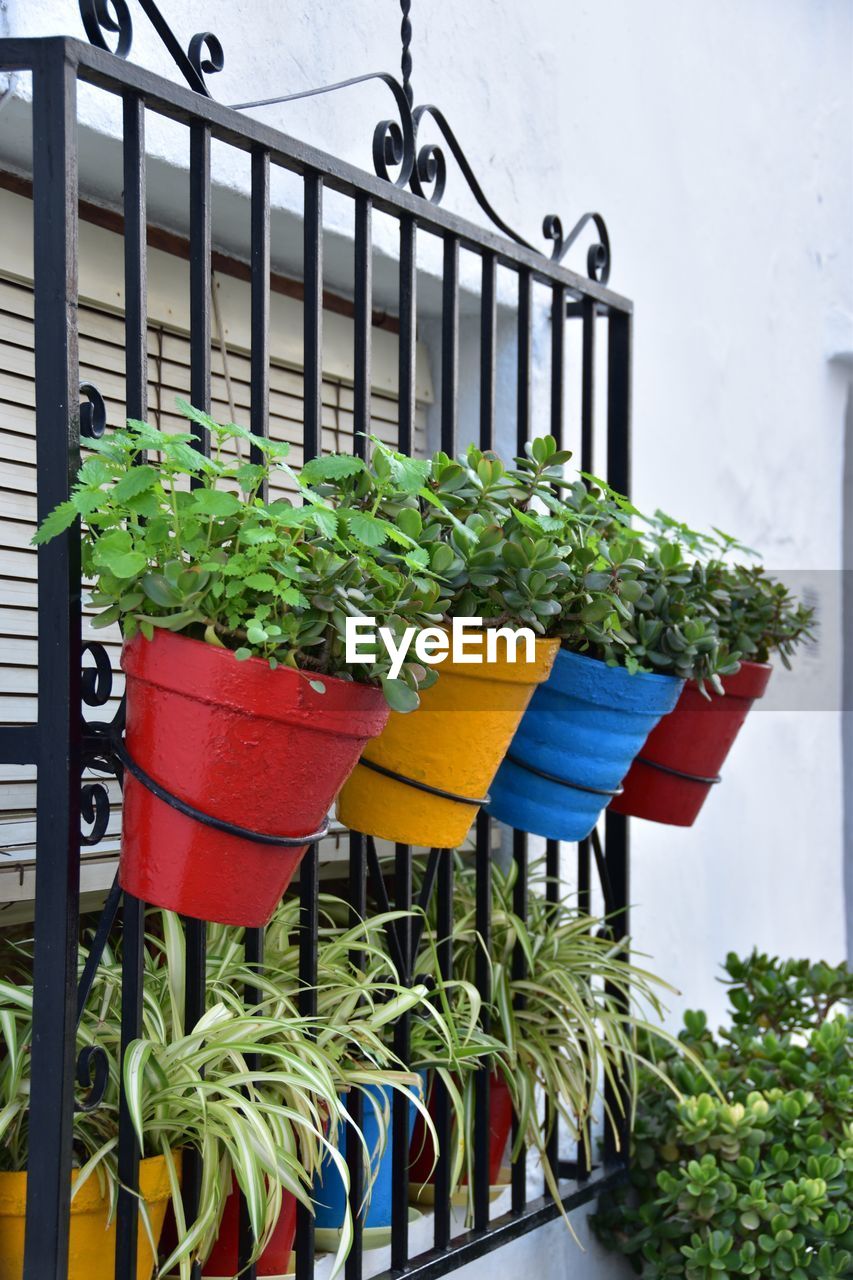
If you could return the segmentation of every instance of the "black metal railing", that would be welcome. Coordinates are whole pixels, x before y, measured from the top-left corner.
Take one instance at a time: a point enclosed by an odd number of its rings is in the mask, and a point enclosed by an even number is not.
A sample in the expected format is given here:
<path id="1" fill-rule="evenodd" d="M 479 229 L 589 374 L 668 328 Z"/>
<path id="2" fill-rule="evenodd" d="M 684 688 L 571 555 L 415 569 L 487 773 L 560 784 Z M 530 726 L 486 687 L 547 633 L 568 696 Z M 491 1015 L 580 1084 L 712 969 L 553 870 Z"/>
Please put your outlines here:
<path id="1" fill-rule="evenodd" d="M 145 122 L 149 114 L 167 117 L 189 130 L 191 401 L 207 410 L 211 392 L 211 141 L 216 140 L 251 156 L 251 428 L 262 435 L 268 427 L 270 343 L 270 170 L 277 166 L 301 176 L 304 188 L 304 458 L 320 451 L 323 293 L 323 196 L 329 188 L 354 204 L 354 448 L 363 451 L 370 429 L 373 213 L 379 211 L 399 224 L 399 449 L 411 452 L 414 433 L 418 239 L 425 234 L 443 241 L 440 445 L 454 452 L 458 426 L 460 253 L 481 259 L 480 350 L 478 377 L 480 392 L 479 444 L 489 448 L 495 439 L 498 270 L 517 278 L 517 442 L 520 449 L 532 432 L 534 291 L 550 293 L 551 332 L 550 431 L 565 441 L 567 385 L 580 390 L 580 460 L 584 469 L 592 468 L 596 383 L 596 339 L 607 329 L 606 474 L 613 485 L 629 491 L 631 304 L 600 282 L 609 268 L 609 248 L 599 215 L 586 215 L 566 238 L 555 219 L 547 225 L 554 255 L 546 256 L 506 227 L 479 193 L 497 231 L 464 220 L 420 193 L 431 180 L 444 189 L 446 161 L 435 146 L 415 151 L 421 108 L 378 126 L 377 167 L 403 166 L 395 181 L 359 170 L 204 96 L 204 45 L 195 49 L 194 88 L 179 87 L 104 50 L 67 38 L 0 41 L 0 70 L 32 72 L 36 418 L 39 520 L 67 496 L 78 466 L 81 422 L 77 341 L 77 86 L 80 81 L 119 98 L 123 105 L 126 406 L 129 416 L 144 418 L 147 410 L 146 195 Z M 82 662 L 79 534 L 72 530 L 38 551 L 38 719 L 36 728 L 9 725 L 0 730 L 0 762 L 37 766 L 38 786 L 32 1098 L 25 1280 L 66 1280 L 74 1096 L 82 769 L 98 731 L 82 720 Z M 391 1271 L 436 1278 L 542 1224 L 560 1211 L 548 1195 L 528 1201 L 524 1158 L 512 1168 L 512 1210 L 490 1221 L 488 1154 L 489 1073 L 477 1076 L 472 1230 L 451 1235 L 448 1096 L 439 1085 L 435 1116 L 443 1153 L 436 1171 L 433 1250 L 409 1258 L 406 1102 L 395 1102 Z M 605 851 L 584 840 L 576 852 L 580 907 L 591 905 L 591 850 L 619 933 L 627 929 L 628 837 L 625 819 L 607 815 Z M 625 1146 L 607 1138 L 604 1163 L 597 1167 L 591 1143 L 581 1143 L 575 1160 L 560 1162 L 557 1127 L 548 1152 L 563 1179 L 565 1209 L 584 1204 L 624 1174 Z M 118 1280 L 135 1277 L 139 1151 L 122 1097 L 118 1157 L 120 1178 L 116 1266 Z M 123 946 L 122 1043 L 126 1046 L 141 1030 L 144 904 L 124 894 L 120 912 Z M 314 1014 L 319 876 L 317 847 L 312 845 L 300 866 L 300 971 L 305 1014 Z M 433 855 L 427 877 L 436 896 L 440 964 L 447 977 L 452 967 L 453 858 Z M 368 878 L 384 874 L 371 843 L 354 831 L 349 842 L 348 890 L 354 920 L 366 911 Z M 191 1026 L 204 1008 L 205 925 L 187 919 L 186 1019 Z M 487 943 L 490 930 L 491 823 L 483 813 L 476 824 L 477 926 Z M 560 260 L 590 218 L 601 236 L 589 256 L 589 278 L 567 268 Z M 412 906 L 412 850 L 398 844 L 393 857 L 394 907 Z M 296 1240 L 297 1280 L 315 1273 L 312 1215 L 300 1207 Z M 518 868 L 514 906 L 524 917 L 528 887 L 528 837 L 516 830 L 511 845 Z M 354 1141 L 347 1150 L 353 1207 L 363 1198 L 362 1152 Z M 191 1159 L 184 1165 L 184 1193 L 190 1218 L 197 1202 L 200 1170 Z M 410 980 L 415 947 L 409 925 L 397 931 L 403 977 Z M 559 894 L 560 846 L 547 842 L 548 894 Z M 263 933 L 249 929 L 244 947 L 249 966 L 263 966 Z M 358 1223 L 346 1280 L 360 1280 L 364 1261 Z M 567 368 L 567 328 L 579 329 L 580 366 Z M 409 1023 L 405 1014 L 396 1027 L 394 1047 L 404 1060 L 409 1050 Z M 429 108 L 457 160 L 461 152 L 443 116 Z M 362 1100 L 355 1090 L 348 1104 L 355 1123 L 361 1122 Z M 245 1213 L 240 1244 L 244 1261 L 252 1245 Z M 489 995 L 485 958 L 477 975 L 484 997 Z M 95 811 L 91 791 L 83 797 L 86 815 Z M 524 973 L 520 949 L 514 960 L 516 977 Z M 196 427 L 198 448 L 208 447 L 202 430 Z M 97 5 L 88 16 L 98 31 Z"/>

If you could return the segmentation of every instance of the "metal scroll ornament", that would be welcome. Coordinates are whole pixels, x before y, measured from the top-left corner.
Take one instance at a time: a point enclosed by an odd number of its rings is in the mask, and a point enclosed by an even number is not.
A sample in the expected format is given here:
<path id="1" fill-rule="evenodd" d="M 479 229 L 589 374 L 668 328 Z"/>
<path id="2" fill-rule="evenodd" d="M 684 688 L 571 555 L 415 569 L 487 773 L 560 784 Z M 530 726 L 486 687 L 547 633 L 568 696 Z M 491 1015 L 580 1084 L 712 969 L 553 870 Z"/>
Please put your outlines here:
<path id="1" fill-rule="evenodd" d="M 186 51 L 165 20 L 154 0 L 139 0 L 140 6 L 148 17 L 190 87 L 195 91 L 206 96 L 210 96 L 204 77 L 222 70 L 224 65 L 224 54 L 220 41 L 213 33 L 205 32 L 193 34 Z M 126 0 L 79 0 L 79 7 L 86 34 L 91 44 L 127 59 L 132 46 L 133 28 L 130 12 Z M 115 37 L 114 46 L 109 42 Z"/>
<path id="2" fill-rule="evenodd" d="M 401 0 L 402 83 L 386 72 L 372 72 L 324 86 L 278 96 L 231 104 L 236 111 L 287 103 L 350 88 L 369 81 L 380 81 L 392 92 L 399 118 L 380 120 L 374 131 L 372 151 L 376 175 L 437 205 L 441 203 L 447 186 L 447 162 L 443 146 L 429 141 L 419 146 L 418 137 L 422 123 L 429 120 L 437 127 L 477 203 L 490 222 L 514 242 L 536 252 L 547 252 L 525 239 L 501 218 L 486 196 L 456 136 L 443 112 L 433 104 L 414 105 L 411 44 L 412 40 L 411 0 Z M 196 92 L 211 97 L 204 77 L 224 69 L 224 54 L 220 40 L 211 32 L 196 33 L 185 50 L 153 0 L 137 0 L 189 85 Z M 566 234 L 558 215 L 548 215 L 543 221 L 543 236 L 551 242 L 550 259 L 560 263 L 588 226 L 596 230 L 597 238 L 587 251 L 586 267 L 589 278 L 605 286 L 609 280 L 611 261 L 610 241 L 603 217 L 598 212 L 586 212 Z M 92 44 L 125 59 L 130 55 L 134 30 L 127 0 L 79 0 L 79 7 L 87 37 Z"/>

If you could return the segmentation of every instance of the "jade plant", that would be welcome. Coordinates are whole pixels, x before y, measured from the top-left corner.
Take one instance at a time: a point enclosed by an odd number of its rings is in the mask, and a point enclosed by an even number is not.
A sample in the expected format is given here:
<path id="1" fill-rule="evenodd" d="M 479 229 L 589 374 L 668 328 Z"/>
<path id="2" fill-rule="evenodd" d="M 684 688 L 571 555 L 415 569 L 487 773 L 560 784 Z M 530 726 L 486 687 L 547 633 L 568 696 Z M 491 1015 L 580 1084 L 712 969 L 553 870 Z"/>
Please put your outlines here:
<path id="1" fill-rule="evenodd" d="M 721 692 L 720 677 L 737 671 L 739 652 L 720 629 L 717 608 L 694 585 L 694 566 L 689 547 L 679 538 L 657 539 L 647 536 L 643 517 L 630 501 L 596 476 L 565 474 L 566 451 L 559 451 L 552 436 L 529 443 L 511 472 L 528 515 L 538 519 L 543 529 L 571 545 L 571 560 L 584 568 L 579 589 L 561 599 L 561 613 L 554 630 L 566 648 L 636 671 L 650 671 L 696 681 L 703 687 L 706 680 Z"/>
<path id="2" fill-rule="evenodd" d="M 770 1280 L 829 1279 L 853 1274 L 853 1020 L 849 1013 L 853 982 L 846 966 L 784 960 L 755 953 L 744 959 L 729 955 L 725 967 L 731 1007 L 729 1024 L 713 1036 L 703 1012 L 688 1011 L 680 1038 L 718 1082 L 723 1097 L 712 1096 L 692 1064 L 665 1047 L 654 1074 L 641 1068 L 630 1193 L 620 1193 L 603 1205 L 595 1220 L 597 1233 L 608 1246 L 625 1253 L 645 1280 L 680 1277 L 690 1280 L 717 1280 L 766 1277 Z"/>
<path id="3" fill-rule="evenodd" d="M 665 554 L 674 544 L 688 548 L 693 558 L 692 594 L 712 611 L 718 633 L 731 651 L 739 653 L 744 660 L 765 663 L 776 652 L 787 669 L 791 667 L 791 658 L 800 644 L 813 637 L 814 611 L 799 601 L 785 584 L 776 579 L 757 561 L 755 552 L 720 530 L 707 534 L 698 533 L 659 511 L 650 522 L 645 543 Z"/>
<path id="4" fill-rule="evenodd" d="M 392 453 L 377 443 L 371 461 L 347 475 L 308 476 L 311 489 L 343 511 L 379 513 L 418 541 L 421 565 L 443 582 L 445 621 L 457 616 L 482 618 L 485 627 L 528 626 L 540 635 L 555 636 L 568 597 L 587 618 L 608 616 L 619 610 L 609 582 L 598 585 L 586 581 L 584 557 L 577 550 L 582 544 L 583 522 L 578 518 L 571 539 L 561 524 L 550 529 L 541 517 L 525 510 L 527 496 L 496 454 L 471 445 L 455 459 L 440 451 L 432 459 L 415 464 Z M 531 447 L 537 452 L 547 448 L 548 454 L 533 488 L 545 487 L 547 475 L 571 456 L 540 440 Z M 398 477 L 395 468 L 405 468 Z"/>
<path id="5" fill-rule="evenodd" d="M 168 434 L 137 420 L 86 444 L 94 451 L 83 463 L 70 498 L 44 520 L 33 541 L 42 545 L 80 519 L 84 522 L 83 573 L 94 582 L 95 627 L 119 622 L 127 639 L 140 632 L 150 640 L 159 627 L 232 650 L 238 659 L 256 657 L 303 672 L 322 691 L 322 675 L 382 684 L 389 704 L 402 711 L 417 706 L 417 688 L 436 676 L 415 662 L 406 663 L 396 679 L 389 678 L 390 656 L 379 646 L 372 660 L 348 665 L 345 652 L 345 623 L 347 616 L 370 615 L 399 637 L 407 625 L 423 626 L 436 621 L 444 611 L 440 589 L 410 531 L 370 509 L 341 514 L 304 484 L 301 491 L 310 498 L 299 507 L 286 498 L 266 500 L 266 485 L 274 471 L 283 470 L 298 488 L 298 482 L 284 460 L 288 445 L 256 436 L 237 424 L 219 425 L 208 415 L 179 400 L 183 415 L 211 435 L 211 457 L 193 448 L 191 434 Z M 349 474 L 362 464 L 347 455 L 330 455 L 303 467 L 306 477 Z M 252 447 L 260 461 L 243 461 L 238 450 Z"/>

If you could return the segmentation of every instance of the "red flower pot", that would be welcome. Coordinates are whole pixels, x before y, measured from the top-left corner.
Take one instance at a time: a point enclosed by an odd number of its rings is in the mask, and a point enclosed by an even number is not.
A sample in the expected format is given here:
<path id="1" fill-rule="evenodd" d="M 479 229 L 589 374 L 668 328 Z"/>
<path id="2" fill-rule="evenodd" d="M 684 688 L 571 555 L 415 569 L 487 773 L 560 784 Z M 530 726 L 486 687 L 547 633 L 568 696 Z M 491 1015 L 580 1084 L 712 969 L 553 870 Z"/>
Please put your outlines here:
<path id="1" fill-rule="evenodd" d="M 771 665 L 743 662 L 737 674 L 722 678 L 726 695 L 704 697 L 692 681 L 686 685 L 674 710 L 663 718 L 649 736 L 623 783 L 623 794 L 612 801 L 609 811 L 671 825 L 690 826 L 694 823 L 744 721 L 754 701 L 764 695 L 772 670 Z"/>
<path id="2" fill-rule="evenodd" d="M 232 1191 L 226 1202 L 216 1242 L 203 1268 L 203 1278 L 236 1276 L 238 1269 L 240 1221 L 240 1208 L 236 1185 L 232 1182 Z M 282 1276 L 290 1271 L 290 1259 L 295 1237 L 297 1203 L 295 1197 L 283 1192 L 281 1210 L 278 1221 L 271 1237 L 261 1256 L 255 1265 L 257 1277 Z"/>
<path id="3" fill-rule="evenodd" d="M 489 1182 L 492 1187 L 498 1185 L 499 1176 L 511 1129 L 513 1113 L 511 1094 L 502 1073 L 492 1072 L 490 1076 L 489 1103 L 490 1134 L 489 1155 Z M 409 1181 L 418 1186 L 433 1183 L 435 1179 L 434 1160 L 434 1145 L 419 1112 L 416 1117 L 410 1149 Z M 432 1087 L 435 1077 L 430 1080 L 429 1094 L 427 1106 L 431 1118 L 435 1120 L 435 1093 Z M 467 1183 L 467 1176 L 462 1180 Z"/>
<path id="4" fill-rule="evenodd" d="M 307 675 L 282 666 L 273 671 L 263 659 L 237 660 L 231 651 L 159 629 L 150 642 L 138 635 L 124 646 L 121 663 L 127 678 L 126 754 L 160 788 L 194 809 L 221 822 L 271 836 L 302 837 L 319 831 L 334 797 L 354 767 L 366 741 L 382 732 L 389 713 L 380 689 L 323 676 L 324 693 L 312 688 Z M 292 847 L 260 842 L 211 826 L 181 812 L 138 780 L 128 766 L 125 770 L 120 885 L 144 901 L 193 917 L 232 925 L 261 926 L 268 921 L 303 856 L 308 842 Z"/>
<path id="5" fill-rule="evenodd" d="M 202 1271 L 204 1280 L 234 1277 L 238 1272 L 240 1220 L 240 1204 L 236 1181 L 232 1178 L 232 1189 L 225 1203 L 217 1239 Z M 291 1194 L 283 1191 L 280 1215 L 271 1237 L 255 1266 L 258 1277 L 282 1276 L 290 1271 L 289 1263 L 295 1237 L 297 1201 Z M 174 1249 L 178 1242 L 173 1211 L 170 1204 L 161 1240 L 159 1256 L 164 1257 Z"/>

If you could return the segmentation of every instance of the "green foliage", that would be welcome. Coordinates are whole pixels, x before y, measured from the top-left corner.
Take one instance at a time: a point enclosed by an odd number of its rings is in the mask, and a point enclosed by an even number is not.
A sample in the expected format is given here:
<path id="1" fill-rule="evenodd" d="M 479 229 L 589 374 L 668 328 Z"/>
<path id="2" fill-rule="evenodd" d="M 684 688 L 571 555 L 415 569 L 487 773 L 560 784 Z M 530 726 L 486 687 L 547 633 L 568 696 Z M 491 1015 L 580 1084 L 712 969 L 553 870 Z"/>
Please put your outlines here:
<path id="1" fill-rule="evenodd" d="M 513 1160 L 525 1146 L 536 1151 L 552 1193 L 559 1200 L 556 1173 L 547 1162 L 547 1139 L 559 1117 L 577 1138 L 586 1137 L 594 1110 L 604 1099 L 604 1085 L 623 1079 L 631 1107 L 636 1091 L 639 1031 L 644 1030 L 652 1040 L 667 1036 L 659 1027 L 661 990 L 667 985 L 627 958 L 626 944 L 614 941 L 604 921 L 584 914 L 565 898 L 553 904 L 546 901 L 544 877 L 533 873 L 526 922 L 514 910 L 513 900 L 517 871 L 515 863 L 507 875 L 492 866 L 491 940 L 488 949 L 477 930 L 476 870 L 457 856 L 454 884 L 453 971 L 456 977 L 474 984 L 479 965 L 487 958 L 491 994 L 489 1035 L 479 1051 L 506 1080 L 519 1121 Z M 469 1187 L 473 1186 L 473 1088 L 465 1090 L 464 1144 Z M 434 953 L 424 945 L 418 958 L 418 972 L 436 973 Z M 544 1124 L 539 1101 L 542 1093 L 551 1103 Z M 515 963 L 518 948 L 524 960 L 524 972 L 519 976 Z M 608 1112 L 616 1133 L 619 1115 Z"/>
<path id="2" fill-rule="evenodd" d="M 721 636 L 714 610 L 693 583 L 698 568 L 687 547 L 676 539 L 654 541 L 634 525 L 644 518 L 631 502 L 601 480 L 589 475 L 561 482 L 561 497 L 537 493 L 550 512 L 549 527 L 556 522 L 570 539 L 579 522 L 583 538 L 573 553 L 587 564 L 584 584 L 588 592 L 606 592 L 614 600 L 615 612 L 608 615 L 601 604 L 595 604 L 580 613 L 578 630 L 567 630 L 565 624 L 575 620 L 571 609 L 564 610 L 562 632 L 566 646 L 624 666 L 630 671 L 651 671 L 697 681 L 703 688 L 705 681 L 721 692 L 720 676 L 737 671 L 738 655 Z"/>
<path id="3" fill-rule="evenodd" d="M 799 602 L 785 585 L 772 577 L 761 565 L 754 562 L 756 553 L 717 529 L 711 534 L 700 534 L 658 511 L 649 525 L 645 538 L 647 549 L 663 552 L 672 545 L 688 548 L 693 556 L 692 597 L 710 612 L 722 644 L 748 661 L 765 662 L 776 652 L 786 667 L 790 668 L 792 655 L 800 644 L 813 637 L 814 611 Z M 744 563 L 744 557 L 749 557 L 753 563 Z"/>
<path id="4" fill-rule="evenodd" d="M 699 1056 L 720 1087 L 723 1097 L 712 1096 L 690 1062 L 666 1053 L 658 1064 L 683 1096 L 678 1100 L 652 1072 L 640 1072 L 632 1174 L 633 1191 L 602 1206 L 594 1224 L 606 1244 L 627 1254 L 645 1280 L 682 1276 L 689 1280 L 735 1280 L 750 1276 L 779 1280 L 840 1277 L 853 1274 L 853 1025 L 849 1012 L 853 983 L 846 967 L 776 959 L 754 953 L 745 960 L 729 955 L 725 977 L 732 1006 L 731 1026 L 712 1037 L 703 1012 L 687 1012 L 681 1040 Z"/>
<path id="5" fill-rule="evenodd" d="M 373 616 L 399 640 L 407 626 L 433 624 L 445 610 L 438 584 L 425 566 L 413 575 L 409 558 L 418 551 L 414 539 L 375 511 L 337 512 L 306 485 L 302 487 L 309 500 L 299 507 L 286 500 L 264 501 L 264 484 L 278 467 L 298 483 L 283 461 L 288 446 L 255 436 L 235 423 L 223 427 L 205 414 L 179 400 L 183 414 L 210 433 L 213 454 L 209 458 L 192 448 L 192 435 L 163 433 L 137 420 L 89 444 L 96 452 L 83 463 L 71 499 L 46 517 L 34 541 L 44 544 L 79 517 L 84 521 L 83 571 L 96 582 L 91 601 L 100 611 L 95 626 L 121 622 L 126 638 L 140 631 L 150 640 L 156 627 L 178 632 L 233 650 L 238 658 L 261 657 L 276 666 L 382 684 L 389 702 L 400 711 L 417 706 L 417 687 L 435 676 L 416 663 L 407 663 L 396 681 L 388 678 L 390 659 L 383 645 L 377 647 L 375 661 L 346 665 L 344 635 L 347 616 Z M 364 472 L 364 464 L 352 457 L 333 455 L 307 463 L 308 479 Z M 242 462 L 238 450 L 252 445 L 262 461 Z M 398 464 L 401 470 L 418 466 L 407 459 Z M 156 466 L 145 459 L 155 451 L 159 460 Z"/>

